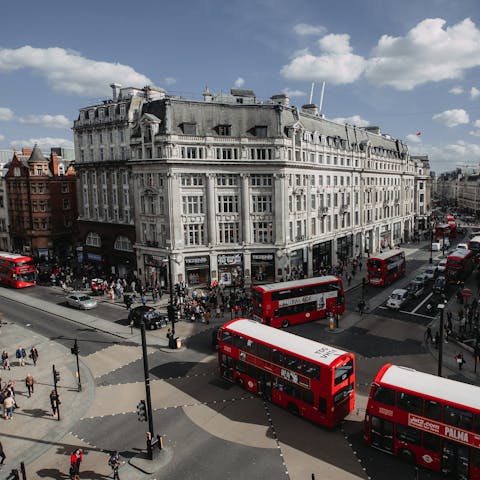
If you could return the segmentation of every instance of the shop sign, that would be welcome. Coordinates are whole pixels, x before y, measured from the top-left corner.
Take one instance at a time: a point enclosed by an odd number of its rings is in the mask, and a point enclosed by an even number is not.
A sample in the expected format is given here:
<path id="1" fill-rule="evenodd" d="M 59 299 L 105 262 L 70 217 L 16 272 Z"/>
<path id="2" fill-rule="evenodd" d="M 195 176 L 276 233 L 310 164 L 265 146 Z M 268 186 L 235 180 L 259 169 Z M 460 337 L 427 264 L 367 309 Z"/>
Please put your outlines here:
<path id="1" fill-rule="evenodd" d="M 271 253 L 265 253 L 263 254 L 252 254 L 251 257 L 252 261 L 269 262 L 273 262 L 274 258 L 274 255 Z"/>
<path id="2" fill-rule="evenodd" d="M 153 255 L 144 255 L 144 263 L 145 265 L 156 266 L 163 266 L 167 260 L 167 258 L 159 256 Z"/>
<path id="3" fill-rule="evenodd" d="M 208 265 L 210 259 L 206 256 L 201 256 L 199 257 L 185 257 L 185 265 L 188 266 L 197 266 Z"/>
<path id="4" fill-rule="evenodd" d="M 242 258 L 242 254 L 221 254 L 223 255 L 218 255 L 218 265 L 228 266 L 241 265 L 242 265 L 243 261 Z"/>

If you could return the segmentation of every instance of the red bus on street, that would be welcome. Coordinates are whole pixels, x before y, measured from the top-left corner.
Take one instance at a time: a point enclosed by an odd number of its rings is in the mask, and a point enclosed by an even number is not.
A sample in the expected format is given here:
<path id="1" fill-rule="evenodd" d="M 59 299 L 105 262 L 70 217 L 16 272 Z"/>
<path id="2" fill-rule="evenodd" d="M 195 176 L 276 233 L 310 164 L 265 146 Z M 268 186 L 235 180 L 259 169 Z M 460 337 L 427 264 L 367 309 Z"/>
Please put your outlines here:
<path id="1" fill-rule="evenodd" d="M 388 285 L 405 274 L 406 261 L 405 260 L 405 251 L 391 250 L 370 257 L 367 261 L 367 280 L 371 285 L 380 286 Z"/>
<path id="2" fill-rule="evenodd" d="M 387 364 L 380 369 L 372 385 L 367 405 L 364 426 L 364 440 L 370 445 L 384 451 L 404 458 L 408 461 L 437 472 L 442 472 L 447 478 L 480 480 L 480 387 L 424 373 L 409 368 Z"/>
<path id="3" fill-rule="evenodd" d="M 324 276 L 305 279 L 262 285 L 252 287 L 253 318 L 265 324 L 278 328 L 316 320 L 326 317 L 327 312 L 340 315 L 345 311 L 343 282 L 338 276 Z"/>
<path id="4" fill-rule="evenodd" d="M 311 421 L 329 427 L 335 426 L 354 409 L 355 395 L 355 355 L 287 332 L 267 326 L 253 320 L 239 318 L 226 323 L 219 329 L 218 338 L 219 375 L 230 382 L 238 384 L 252 393 L 261 395 L 267 400 Z"/>
<path id="5" fill-rule="evenodd" d="M 0 252 L 0 284 L 9 286 L 13 288 L 22 288 L 36 285 L 36 267 L 32 258 L 24 255 L 5 252 Z"/>
<path id="6" fill-rule="evenodd" d="M 477 263 L 480 261 L 480 236 L 475 236 L 468 241 L 468 246 L 469 250 L 471 250 L 474 256 Z"/>
<path id="7" fill-rule="evenodd" d="M 450 283 L 456 283 L 460 281 L 465 281 L 471 273 L 475 266 L 475 258 L 473 253 L 471 250 L 459 249 L 447 256 L 447 260 L 445 268 L 445 276 Z"/>
<path id="8" fill-rule="evenodd" d="M 442 240 L 444 238 L 450 238 L 451 235 L 450 230 L 450 226 L 447 222 L 443 224 L 439 224 L 435 226 L 434 236 L 436 241 Z"/>

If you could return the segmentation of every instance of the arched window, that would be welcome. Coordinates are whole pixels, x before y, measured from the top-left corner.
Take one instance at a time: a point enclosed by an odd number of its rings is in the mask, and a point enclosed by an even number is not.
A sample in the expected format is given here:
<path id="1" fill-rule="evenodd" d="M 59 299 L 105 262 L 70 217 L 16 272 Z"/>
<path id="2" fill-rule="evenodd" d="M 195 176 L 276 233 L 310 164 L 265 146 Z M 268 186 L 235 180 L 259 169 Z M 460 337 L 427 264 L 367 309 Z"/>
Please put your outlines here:
<path id="1" fill-rule="evenodd" d="M 89 232 L 86 238 L 86 245 L 88 246 L 97 247 L 101 247 L 101 238 L 99 234 L 94 232 Z"/>
<path id="2" fill-rule="evenodd" d="M 133 251 L 133 247 L 131 242 L 128 237 L 122 236 L 118 236 L 115 241 L 114 248 L 116 250 L 131 252 Z"/>

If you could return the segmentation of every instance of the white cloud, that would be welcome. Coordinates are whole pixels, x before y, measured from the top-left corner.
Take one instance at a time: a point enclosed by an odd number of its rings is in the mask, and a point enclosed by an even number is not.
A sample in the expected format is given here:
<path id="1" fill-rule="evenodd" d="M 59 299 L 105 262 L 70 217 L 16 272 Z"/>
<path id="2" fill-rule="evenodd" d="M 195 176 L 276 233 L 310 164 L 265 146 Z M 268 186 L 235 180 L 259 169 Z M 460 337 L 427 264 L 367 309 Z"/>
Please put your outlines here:
<path id="1" fill-rule="evenodd" d="M 480 137 L 480 119 L 477 119 L 474 123 L 473 125 L 475 129 L 475 130 L 470 131 L 469 134 L 473 136 Z"/>
<path id="2" fill-rule="evenodd" d="M 464 91 L 463 87 L 459 86 L 453 86 L 449 91 L 449 93 L 451 93 L 455 95 L 459 95 L 463 93 L 464 93 Z"/>
<path id="3" fill-rule="evenodd" d="M 463 109 L 454 109 L 450 110 L 447 110 L 443 112 L 433 115 L 433 120 L 443 125 L 451 128 L 460 125 L 469 123 L 469 116 L 467 112 Z"/>
<path id="4" fill-rule="evenodd" d="M 294 32 L 298 35 L 304 36 L 305 35 L 321 35 L 325 33 L 326 29 L 325 27 L 321 26 L 317 26 L 304 23 L 299 23 L 294 26 Z"/>
<path id="5" fill-rule="evenodd" d="M 297 54 L 289 64 L 282 67 L 281 74 L 286 78 L 290 80 L 311 81 L 325 81 L 332 84 L 345 84 L 352 83 L 359 78 L 365 67 L 365 61 L 363 57 L 351 53 L 351 48 L 349 42 L 350 38 L 349 35 L 336 35 L 332 34 L 324 37 L 318 42 L 324 53 L 318 56 L 314 55 L 308 51 L 298 52 Z"/>
<path id="6" fill-rule="evenodd" d="M 346 117 L 342 117 L 334 118 L 333 121 L 339 123 L 353 125 L 360 127 L 365 127 L 371 125 L 369 121 L 362 118 L 358 115 L 352 115 L 354 116 Z"/>
<path id="7" fill-rule="evenodd" d="M 306 93 L 298 89 L 294 90 L 288 88 L 284 88 L 282 91 L 282 92 L 292 98 L 294 97 L 298 97 L 305 96 L 306 94 Z"/>
<path id="8" fill-rule="evenodd" d="M 117 63 L 112 63 L 88 59 L 75 52 L 56 47 L 41 49 L 26 45 L 17 49 L 0 49 L 0 73 L 7 73 L 25 68 L 30 69 L 44 77 L 54 90 L 67 93 L 89 96 L 110 95 L 110 83 L 118 82 L 124 86 L 141 87 L 152 83 L 148 77 L 137 72 L 131 67 Z"/>
<path id="9" fill-rule="evenodd" d="M 406 138 L 407 142 L 412 143 L 421 143 L 421 136 L 416 134 L 410 134 L 406 136 Z"/>
<path id="10" fill-rule="evenodd" d="M 50 148 L 55 147 L 73 148 L 74 146 L 73 141 L 62 138 L 44 137 L 42 138 L 33 138 L 21 140 L 15 140 L 10 142 L 10 146 L 13 148 L 31 147 L 37 143 L 42 150 L 50 150 Z"/>
<path id="11" fill-rule="evenodd" d="M 0 141 L 3 141 L 5 138 L 5 136 L 1 134 L 0 135 Z"/>
<path id="12" fill-rule="evenodd" d="M 234 84 L 235 88 L 240 88 L 244 85 L 245 81 L 242 77 L 238 77 L 235 81 Z"/>
<path id="13" fill-rule="evenodd" d="M 472 87 L 470 91 L 470 98 L 473 100 L 477 99 L 480 95 L 480 90 L 475 87 Z"/>
<path id="14" fill-rule="evenodd" d="M 368 61 L 365 74 L 372 83 L 391 86 L 399 90 L 410 90 L 419 85 L 429 82 L 436 82 L 448 79 L 460 79 L 466 70 L 480 65 L 480 31 L 469 17 L 450 27 L 445 27 L 446 21 L 440 18 L 427 18 L 419 23 L 403 37 L 382 36 L 373 51 L 373 55 Z"/>
<path id="15" fill-rule="evenodd" d="M 420 145 L 417 147 L 410 147 L 410 153 L 414 155 L 428 155 L 429 157 L 432 170 L 438 173 L 445 171 L 449 171 L 453 170 L 455 165 L 459 163 L 470 163 L 473 165 L 478 165 L 478 160 L 480 156 L 480 144 L 476 143 L 469 143 L 462 141 L 458 141 L 457 143 L 445 145 L 439 145 L 435 146 L 431 145 Z"/>
<path id="16" fill-rule="evenodd" d="M 50 115 L 46 114 L 44 115 L 29 115 L 25 117 L 22 117 L 19 119 L 20 123 L 35 125 L 37 125 L 49 128 L 68 128 L 72 127 L 72 122 L 68 118 L 63 115 Z"/>
<path id="17" fill-rule="evenodd" d="M 12 110 L 8 108 L 4 108 L 0 107 L 0 121 L 8 121 L 12 119 L 13 117 L 13 112 Z"/>
<path id="18" fill-rule="evenodd" d="M 173 77 L 166 77 L 163 79 L 163 83 L 168 86 L 168 85 L 172 85 L 176 83 L 177 80 Z"/>

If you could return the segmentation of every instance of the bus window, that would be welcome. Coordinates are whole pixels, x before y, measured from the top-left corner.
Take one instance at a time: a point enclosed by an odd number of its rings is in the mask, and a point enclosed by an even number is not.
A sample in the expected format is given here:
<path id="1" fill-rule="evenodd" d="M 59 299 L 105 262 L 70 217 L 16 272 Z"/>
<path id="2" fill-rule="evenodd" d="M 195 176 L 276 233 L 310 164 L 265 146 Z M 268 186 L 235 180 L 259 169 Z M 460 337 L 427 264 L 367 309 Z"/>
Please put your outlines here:
<path id="1" fill-rule="evenodd" d="M 285 355 L 285 357 L 284 366 L 288 368 L 293 370 L 297 370 L 299 365 L 301 366 L 301 360 L 295 357 L 293 357 L 289 355 Z"/>
<path id="2" fill-rule="evenodd" d="M 252 353 L 250 354 L 256 355 L 257 351 L 257 344 L 251 340 L 249 338 L 246 343 L 246 348 L 247 352 Z"/>
<path id="3" fill-rule="evenodd" d="M 399 424 L 396 424 L 396 433 L 397 439 L 410 444 L 419 445 L 421 438 L 421 431 L 414 428 Z"/>
<path id="4" fill-rule="evenodd" d="M 242 350 L 246 350 L 246 340 L 244 337 L 237 335 L 233 335 L 233 345 L 238 348 Z"/>
<path id="5" fill-rule="evenodd" d="M 309 405 L 314 405 L 314 396 L 312 391 L 308 390 L 302 390 L 302 400 L 306 403 L 311 404 Z"/>
<path id="6" fill-rule="evenodd" d="M 417 414 L 422 414 L 422 398 L 404 392 L 400 392 L 398 396 L 397 403 L 397 407 L 406 411 Z"/>
<path id="7" fill-rule="evenodd" d="M 318 410 L 322 413 L 326 413 L 327 409 L 327 402 L 325 398 L 321 397 L 319 397 L 319 401 Z"/>
<path id="8" fill-rule="evenodd" d="M 224 343 L 231 344 L 232 342 L 232 336 L 231 332 L 224 330 L 223 329 L 221 335 L 221 339 Z"/>
<path id="9" fill-rule="evenodd" d="M 340 383 L 344 381 L 348 378 L 353 374 L 353 361 L 351 358 L 347 363 L 342 366 L 338 367 L 335 369 L 334 378 L 334 385 L 338 385 Z"/>
<path id="10" fill-rule="evenodd" d="M 283 356 L 281 352 L 277 350 L 273 349 L 272 352 L 272 362 L 273 362 L 278 365 L 283 365 Z"/>
<path id="11" fill-rule="evenodd" d="M 389 388 L 379 386 L 375 391 L 373 399 L 375 401 L 386 405 L 395 406 L 395 391 Z"/>
<path id="12" fill-rule="evenodd" d="M 288 382 L 285 382 L 284 385 L 284 392 L 289 395 L 295 398 L 300 398 L 300 394 L 299 389 Z"/>
<path id="13" fill-rule="evenodd" d="M 271 348 L 267 346 L 262 344 L 258 344 L 257 347 L 257 355 L 262 358 L 266 360 L 270 360 L 271 354 Z"/>
<path id="14" fill-rule="evenodd" d="M 317 379 L 317 381 L 320 377 L 320 370 L 319 366 L 305 361 L 304 364 L 304 374 L 309 377 L 313 379 Z"/>
<path id="15" fill-rule="evenodd" d="M 476 433 L 480 433 L 480 414 L 477 414 L 475 417 L 474 426 L 474 430 Z"/>
<path id="16" fill-rule="evenodd" d="M 447 405 L 444 410 L 444 423 L 451 425 L 457 426 L 467 430 L 471 430 L 472 426 L 472 421 L 473 413 L 469 412 L 452 407 Z"/>
<path id="17" fill-rule="evenodd" d="M 433 401 L 429 400 L 425 400 L 425 408 L 424 413 L 425 417 L 436 420 L 441 420 L 441 416 L 442 408 L 441 404 L 438 402 Z"/>
<path id="18" fill-rule="evenodd" d="M 440 441 L 441 443 L 440 437 L 426 432 L 424 432 L 423 435 L 423 447 L 429 451 L 439 453 L 440 451 Z"/>

